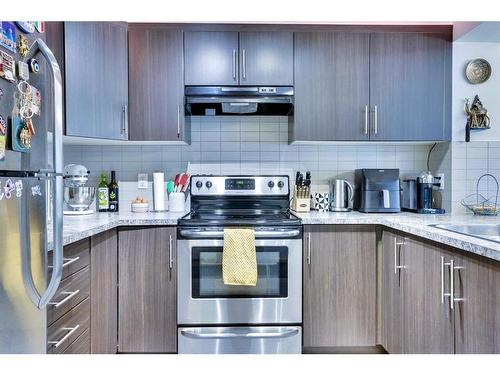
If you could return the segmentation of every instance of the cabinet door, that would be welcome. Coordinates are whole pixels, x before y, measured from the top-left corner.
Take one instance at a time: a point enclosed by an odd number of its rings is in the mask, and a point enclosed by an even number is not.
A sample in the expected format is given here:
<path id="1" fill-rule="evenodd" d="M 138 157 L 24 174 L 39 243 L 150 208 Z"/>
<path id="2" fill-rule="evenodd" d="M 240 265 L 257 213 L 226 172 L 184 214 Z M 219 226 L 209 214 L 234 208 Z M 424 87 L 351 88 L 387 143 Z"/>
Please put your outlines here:
<path id="1" fill-rule="evenodd" d="M 116 228 L 91 237 L 91 345 L 91 353 L 106 354 L 113 354 L 117 352 L 117 335 L 118 303 L 117 287 L 118 277 L 118 261 L 117 256 L 118 250 L 117 233 Z"/>
<path id="2" fill-rule="evenodd" d="M 128 71 L 127 46 L 127 24 L 104 22 L 67 22 L 64 29 L 65 37 L 65 75 L 66 115 L 66 135 L 96 138 L 115 139 L 127 139 Z"/>
<path id="3" fill-rule="evenodd" d="M 456 353 L 465 354 L 463 353 L 479 354 L 500 353 L 500 263 L 490 260 L 470 255 L 458 255 L 454 254 L 454 266 L 458 267 L 454 273 L 454 297 L 459 299 L 454 303 L 455 325 L 455 337 Z"/>
<path id="4" fill-rule="evenodd" d="M 239 63 L 240 67 L 239 71 L 240 81 L 240 85 L 259 85 L 282 86 L 293 86 L 293 32 L 239 32 L 239 44 L 240 56 Z"/>
<path id="5" fill-rule="evenodd" d="M 358 346 L 374 346 L 376 342 L 376 237 L 373 226 L 355 225 L 339 225 L 331 226 L 315 225 L 305 227 L 304 261 L 303 278 L 304 290 L 303 343 L 304 347 L 335 347 Z"/>
<path id="6" fill-rule="evenodd" d="M 175 353 L 177 349 L 176 286 L 175 253 L 176 234 L 175 227 L 152 227 L 148 228 L 124 228 L 119 231 L 119 272 L 118 277 L 119 281 L 118 350 L 123 353 Z"/>
<path id="7" fill-rule="evenodd" d="M 336 141 L 369 140 L 367 110 L 369 103 L 369 35 L 362 33 L 338 32 L 302 32 L 295 34 L 295 56 L 294 60 L 295 72 L 294 81 L 295 97 L 293 141 Z"/>
<path id="8" fill-rule="evenodd" d="M 154 25 L 150 27 L 144 26 L 131 27 L 129 31 L 129 85 L 130 119 L 129 140 L 157 140 L 172 141 L 181 140 L 190 141 L 190 131 L 184 125 L 183 89 L 183 42 L 181 30 L 165 30 Z"/>
<path id="9" fill-rule="evenodd" d="M 199 32 L 185 32 L 184 37 L 185 67 L 185 85 L 238 85 L 238 32 Z"/>
<path id="10" fill-rule="evenodd" d="M 444 283 L 446 287 L 448 280 L 448 273 L 441 269 L 441 257 L 449 258 L 449 253 L 443 251 L 437 247 L 430 244 L 410 238 L 405 238 L 402 247 L 402 255 L 401 264 L 404 268 L 402 270 L 403 300 L 403 316 L 404 322 L 403 349 L 405 353 L 417 354 L 422 353 L 435 353 L 450 354 L 454 353 L 453 318 L 447 298 L 441 304 L 442 282 L 440 278 L 444 277 Z"/>
<path id="11" fill-rule="evenodd" d="M 402 298 L 401 269 L 399 267 L 401 260 L 401 245 L 402 239 L 396 235 L 388 231 L 384 231 L 382 241 L 381 266 L 381 298 L 380 302 L 381 306 L 381 344 L 390 354 L 399 354 L 403 353 L 403 342 L 404 332 L 402 308 Z"/>
<path id="12" fill-rule="evenodd" d="M 449 113 L 451 101 L 448 86 L 451 86 L 450 74 L 451 62 L 449 51 L 451 44 L 447 37 L 438 34 L 396 33 L 375 33 L 371 35 L 370 54 L 370 77 L 371 131 L 371 139 L 385 141 L 425 141 L 444 140 L 448 133 L 446 128 L 449 123 Z"/>

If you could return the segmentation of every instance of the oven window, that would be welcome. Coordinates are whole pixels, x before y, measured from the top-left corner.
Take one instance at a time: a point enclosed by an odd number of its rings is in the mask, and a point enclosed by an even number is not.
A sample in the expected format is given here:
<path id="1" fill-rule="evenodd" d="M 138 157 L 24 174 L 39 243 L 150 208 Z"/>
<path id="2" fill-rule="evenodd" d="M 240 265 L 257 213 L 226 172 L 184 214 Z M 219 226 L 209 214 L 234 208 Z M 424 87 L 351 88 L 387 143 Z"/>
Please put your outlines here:
<path id="1" fill-rule="evenodd" d="M 192 298 L 286 298 L 288 289 L 288 248 L 283 246 L 279 247 L 267 247 L 256 247 L 258 277 L 256 286 L 246 286 L 224 285 L 222 277 L 222 247 L 192 247 Z"/>

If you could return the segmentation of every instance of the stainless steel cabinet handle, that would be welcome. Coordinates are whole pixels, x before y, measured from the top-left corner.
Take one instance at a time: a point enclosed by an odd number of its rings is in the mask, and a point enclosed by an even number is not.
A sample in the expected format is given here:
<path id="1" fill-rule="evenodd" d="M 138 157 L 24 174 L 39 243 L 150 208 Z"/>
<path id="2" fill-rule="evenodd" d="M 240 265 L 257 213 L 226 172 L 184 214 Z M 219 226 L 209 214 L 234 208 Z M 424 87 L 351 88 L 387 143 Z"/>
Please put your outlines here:
<path id="1" fill-rule="evenodd" d="M 64 328 L 62 329 L 67 331 L 69 332 L 60 339 L 61 340 L 55 341 L 50 341 L 47 343 L 54 345 L 55 348 L 57 348 L 61 345 L 71 336 L 78 330 L 80 325 L 76 325 L 75 327 L 69 328 Z"/>
<path id="2" fill-rule="evenodd" d="M 369 114 L 368 105 L 366 105 L 364 109 L 365 117 L 365 125 L 364 134 L 366 135 L 368 134 L 368 130 Z"/>
<path id="3" fill-rule="evenodd" d="M 200 238 L 204 239 L 215 238 L 223 237 L 224 233 L 223 231 L 211 230 L 182 229 L 181 229 L 180 231 L 180 235 L 187 238 Z M 255 231 L 255 237 L 258 238 L 266 237 L 271 238 L 285 238 L 298 236 L 301 232 L 297 229 L 292 230 L 276 231 L 268 230 L 270 231 Z"/>
<path id="4" fill-rule="evenodd" d="M 242 51 L 242 71 L 243 79 L 246 80 L 246 51 L 244 48 Z"/>
<path id="5" fill-rule="evenodd" d="M 122 120 L 122 125 L 121 134 L 125 135 L 127 134 L 128 122 L 128 109 L 127 105 L 123 105 L 122 108 L 122 115 L 123 113 Z"/>
<path id="6" fill-rule="evenodd" d="M 455 279 L 454 281 L 455 274 L 455 270 L 465 269 L 464 268 L 463 266 L 455 266 L 454 260 L 452 259 L 449 264 L 450 266 L 450 307 L 453 311 L 455 302 L 464 301 L 464 298 L 456 298 L 455 295 Z"/>
<path id="7" fill-rule="evenodd" d="M 63 261 L 64 263 L 62 265 L 63 268 L 68 266 L 77 261 L 81 258 L 80 257 L 77 257 L 73 258 L 64 258 Z M 52 266 L 48 266 L 48 268 L 52 268 Z"/>
<path id="8" fill-rule="evenodd" d="M 173 241 L 171 234 L 169 237 L 169 268 L 172 269 L 173 269 L 174 262 L 173 259 L 173 255 L 172 250 L 173 252 L 173 245 L 172 247 Z"/>
<path id="9" fill-rule="evenodd" d="M 307 254 L 307 264 L 310 265 L 311 263 L 311 235 L 312 234 L 308 233 L 308 237 Z"/>
<path id="10" fill-rule="evenodd" d="M 177 138 L 181 137 L 180 136 L 180 115 L 181 111 L 180 106 L 181 108 L 180 104 L 177 109 Z"/>
<path id="11" fill-rule="evenodd" d="M 232 52 L 232 70 L 233 80 L 236 80 L 236 53 L 237 53 L 236 49 L 233 49 Z"/>
<path id="12" fill-rule="evenodd" d="M 376 104 L 374 107 L 374 134 L 378 134 L 378 109 Z"/>
<path id="13" fill-rule="evenodd" d="M 399 269 L 404 269 L 405 267 L 406 266 L 401 266 L 398 262 L 397 257 L 398 247 L 404 245 L 404 241 L 402 242 L 398 242 L 396 237 L 395 239 L 394 237 L 394 273 L 397 274 Z"/>
<path id="14" fill-rule="evenodd" d="M 241 333 L 233 332 L 205 333 L 197 331 L 193 329 L 186 328 L 181 330 L 181 335 L 191 338 L 200 339 L 221 339 L 244 338 L 249 338 L 253 339 L 264 338 L 283 338 L 293 336 L 299 332 L 299 328 L 291 328 L 284 330 L 280 329 L 275 332 L 249 332 Z"/>
<path id="15" fill-rule="evenodd" d="M 60 294 L 67 295 L 65 298 L 58 302 L 50 302 L 49 305 L 56 309 L 63 305 L 64 304 L 69 301 L 74 297 L 81 291 L 79 290 L 77 290 L 73 292 L 64 292 Z"/>

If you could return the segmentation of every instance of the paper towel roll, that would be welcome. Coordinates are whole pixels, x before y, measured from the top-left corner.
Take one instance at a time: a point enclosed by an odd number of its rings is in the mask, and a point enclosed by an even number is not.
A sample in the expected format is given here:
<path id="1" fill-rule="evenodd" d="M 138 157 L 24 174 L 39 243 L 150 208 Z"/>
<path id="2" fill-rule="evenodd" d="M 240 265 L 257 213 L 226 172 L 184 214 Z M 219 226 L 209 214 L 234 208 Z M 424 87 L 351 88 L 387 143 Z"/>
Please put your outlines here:
<path id="1" fill-rule="evenodd" d="M 154 211 L 165 211 L 165 188 L 164 173 L 160 172 L 153 172 L 153 193 Z"/>

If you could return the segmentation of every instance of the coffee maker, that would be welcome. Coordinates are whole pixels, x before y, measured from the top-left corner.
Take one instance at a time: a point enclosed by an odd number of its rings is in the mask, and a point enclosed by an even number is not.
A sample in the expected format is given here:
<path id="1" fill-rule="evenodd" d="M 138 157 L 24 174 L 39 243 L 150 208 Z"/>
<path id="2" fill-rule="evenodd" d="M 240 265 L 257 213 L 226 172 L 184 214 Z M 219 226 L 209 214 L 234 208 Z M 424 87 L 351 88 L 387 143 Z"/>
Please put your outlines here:
<path id="1" fill-rule="evenodd" d="M 433 208 L 434 198 L 434 188 L 440 186 L 439 178 L 432 175 L 430 171 L 424 171 L 415 179 L 409 179 L 403 180 L 402 189 L 402 209 L 408 211 L 424 214 L 444 214 L 445 210 L 441 208 Z"/>

